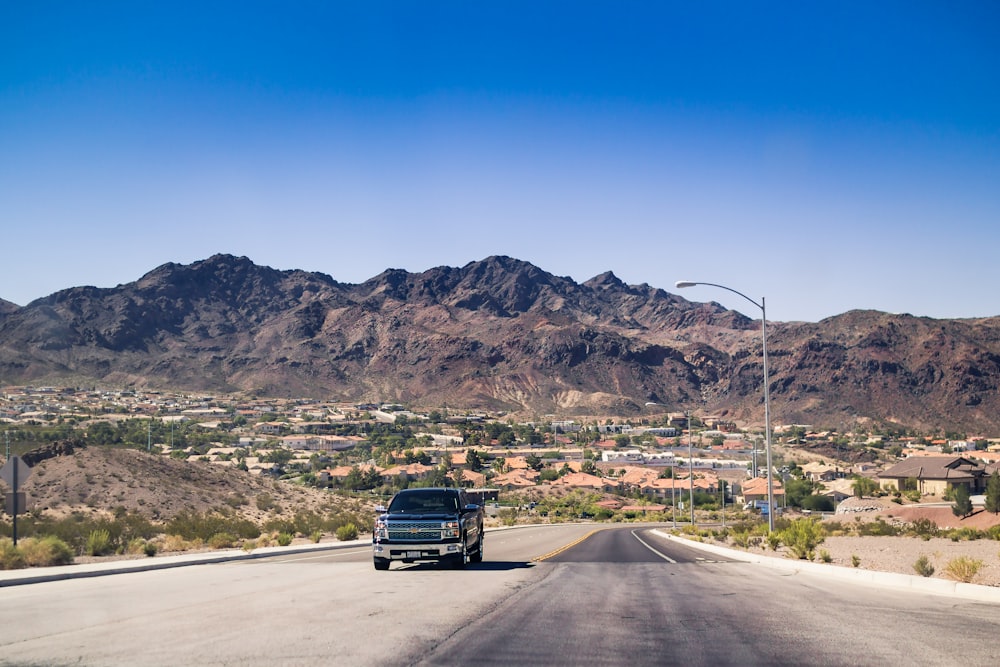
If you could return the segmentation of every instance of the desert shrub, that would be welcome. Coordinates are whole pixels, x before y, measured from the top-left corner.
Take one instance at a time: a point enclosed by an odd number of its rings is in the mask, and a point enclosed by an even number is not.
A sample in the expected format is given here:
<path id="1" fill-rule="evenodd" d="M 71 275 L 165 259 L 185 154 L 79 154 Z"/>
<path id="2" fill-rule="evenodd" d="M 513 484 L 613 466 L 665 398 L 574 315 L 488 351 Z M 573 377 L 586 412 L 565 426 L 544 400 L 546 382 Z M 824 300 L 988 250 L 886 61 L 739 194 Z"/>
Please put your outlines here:
<path id="1" fill-rule="evenodd" d="M 830 552 L 822 548 L 819 552 L 819 557 L 822 562 L 827 563 L 832 563 L 832 557 Z"/>
<path id="2" fill-rule="evenodd" d="M 277 538 L 277 542 L 279 546 L 286 546 L 290 545 L 293 539 L 293 535 L 286 533 L 280 533 Z"/>
<path id="3" fill-rule="evenodd" d="M 281 532 L 289 532 L 300 535 L 308 535 L 317 530 L 322 530 L 325 522 L 324 517 L 311 510 L 297 512 L 289 523 L 287 529 Z"/>
<path id="4" fill-rule="evenodd" d="M 975 577 L 984 564 L 982 560 L 976 559 L 966 556 L 960 556 L 948 562 L 945 568 L 946 574 L 955 580 L 966 583 L 970 583 Z"/>
<path id="5" fill-rule="evenodd" d="M 860 566 L 861 562 L 861 558 L 856 554 L 852 554 L 851 559 L 851 561 L 852 567 L 857 568 Z"/>
<path id="6" fill-rule="evenodd" d="M 930 562 L 926 555 L 922 555 L 914 562 L 913 567 L 914 571 L 919 575 L 923 577 L 929 577 L 933 575 L 935 571 L 934 567 Z"/>
<path id="7" fill-rule="evenodd" d="M 855 527 L 859 536 L 895 536 L 899 534 L 898 528 L 885 522 L 880 516 L 875 521 L 867 522 L 858 522 Z"/>
<path id="8" fill-rule="evenodd" d="M 158 547 L 155 541 L 143 539 L 144 538 L 135 538 L 129 542 L 126 548 L 126 553 L 134 555 L 145 555 L 149 557 L 155 556 L 158 551 Z"/>
<path id="9" fill-rule="evenodd" d="M 986 537 L 990 539 L 1000 541 L 1000 524 L 992 526 L 986 530 Z"/>
<path id="10" fill-rule="evenodd" d="M 816 546 L 822 542 L 824 538 L 823 530 L 819 523 L 813 519 L 803 518 L 794 521 L 780 533 L 780 539 L 789 549 L 794 556 L 799 559 L 813 560 Z"/>
<path id="11" fill-rule="evenodd" d="M 109 531 L 102 529 L 91 531 L 86 541 L 85 548 L 85 553 L 92 556 L 104 556 L 113 552 L 113 547 Z"/>
<path id="12" fill-rule="evenodd" d="M 338 540 L 343 541 L 350 541 L 358 539 L 358 529 L 354 524 L 350 523 L 344 525 L 337 529 L 336 534 Z"/>
<path id="13" fill-rule="evenodd" d="M 295 524 L 293 520 L 279 517 L 274 517 L 264 522 L 263 529 L 266 532 L 295 534 L 296 532 Z"/>
<path id="14" fill-rule="evenodd" d="M 246 552 L 249 553 L 254 550 L 257 546 L 257 540 L 245 540 L 243 543 L 241 548 Z"/>
<path id="15" fill-rule="evenodd" d="M 986 536 L 984 532 L 971 527 L 963 527 L 952 531 L 949 535 L 952 541 L 974 541 L 982 538 Z"/>
<path id="16" fill-rule="evenodd" d="M 906 499 L 914 503 L 919 503 L 921 499 L 921 494 L 919 490 L 912 489 L 907 491 L 903 494 Z"/>
<path id="17" fill-rule="evenodd" d="M 779 532 L 775 531 L 767 534 L 766 539 L 767 543 L 769 547 L 772 551 L 776 551 L 780 546 L 782 542 L 782 538 Z"/>
<path id="18" fill-rule="evenodd" d="M 218 533 L 229 533 L 239 538 L 256 538 L 260 533 L 260 529 L 250 520 L 231 515 L 227 515 L 217 512 L 200 513 L 188 511 L 183 511 L 165 524 L 164 531 L 169 534 L 177 535 L 189 540 L 207 541 L 214 535 Z"/>
<path id="19" fill-rule="evenodd" d="M 843 534 L 849 531 L 849 527 L 844 525 L 843 521 L 837 520 L 824 521 L 824 528 L 828 534 L 832 535 L 835 533 L 839 533 Z"/>
<path id="20" fill-rule="evenodd" d="M 914 521 L 907 526 L 907 532 L 915 536 L 920 537 L 925 541 L 938 535 L 939 531 L 938 527 L 931 519 L 922 518 Z"/>
<path id="21" fill-rule="evenodd" d="M 203 545 L 203 540 L 193 540 L 187 539 L 180 535 L 172 534 L 167 534 L 162 539 L 162 550 L 168 552 L 175 552 L 186 551 L 198 548 Z"/>
<path id="22" fill-rule="evenodd" d="M 750 543 L 750 535 L 749 531 L 738 531 L 734 529 L 732 532 L 732 536 L 734 545 L 743 548 L 749 547 Z"/>
<path id="23" fill-rule="evenodd" d="M 6 570 L 19 569 L 24 568 L 26 565 L 24 557 L 20 550 L 14 546 L 13 541 L 8 538 L 0 538 L 0 569 Z"/>
<path id="24" fill-rule="evenodd" d="M 30 567 L 40 567 L 72 564 L 74 558 L 74 552 L 70 546 L 56 536 L 46 536 L 41 538 L 28 538 L 22 541 L 18 548 L 21 552 L 26 565 Z"/>
<path id="25" fill-rule="evenodd" d="M 261 511 L 267 511 L 275 508 L 276 504 L 273 497 L 268 493 L 261 493 L 255 498 L 256 507 Z"/>
<path id="26" fill-rule="evenodd" d="M 314 543 L 319 543 L 322 537 L 323 533 L 319 530 L 314 530 L 310 535 L 310 540 Z"/>
<path id="27" fill-rule="evenodd" d="M 213 549 L 224 549 L 231 548 L 237 543 L 237 538 L 232 534 L 224 532 L 213 534 L 207 541 L 208 546 Z"/>

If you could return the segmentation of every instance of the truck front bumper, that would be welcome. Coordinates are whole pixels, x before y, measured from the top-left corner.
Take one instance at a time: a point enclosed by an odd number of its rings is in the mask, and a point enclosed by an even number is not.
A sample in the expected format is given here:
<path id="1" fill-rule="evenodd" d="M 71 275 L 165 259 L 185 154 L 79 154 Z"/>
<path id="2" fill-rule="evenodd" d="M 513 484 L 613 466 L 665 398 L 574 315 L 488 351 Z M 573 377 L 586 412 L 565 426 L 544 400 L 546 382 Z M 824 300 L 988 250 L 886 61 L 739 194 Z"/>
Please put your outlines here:
<path id="1" fill-rule="evenodd" d="M 453 556 L 461 555 L 462 551 L 462 546 L 460 542 L 439 543 L 389 543 L 383 542 L 373 542 L 373 554 L 375 558 L 413 562 L 418 561 L 436 561 Z"/>

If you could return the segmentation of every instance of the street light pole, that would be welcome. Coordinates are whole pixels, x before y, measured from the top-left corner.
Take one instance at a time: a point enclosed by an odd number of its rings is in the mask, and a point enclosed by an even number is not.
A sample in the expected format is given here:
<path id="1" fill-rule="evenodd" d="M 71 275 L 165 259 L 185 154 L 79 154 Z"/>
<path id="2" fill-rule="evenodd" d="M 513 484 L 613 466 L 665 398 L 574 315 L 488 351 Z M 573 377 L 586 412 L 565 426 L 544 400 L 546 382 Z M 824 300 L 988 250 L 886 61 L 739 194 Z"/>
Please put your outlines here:
<path id="1" fill-rule="evenodd" d="M 693 476 L 693 450 L 691 424 L 691 416 L 689 411 L 686 412 L 688 433 L 689 467 L 689 490 L 690 512 L 690 523 L 693 528 L 695 525 L 694 499 L 693 496 L 694 491 Z"/>
<path id="2" fill-rule="evenodd" d="M 686 288 L 700 285 L 716 287 L 737 294 L 762 310 L 761 318 L 763 371 L 763 382 L 765 413 L 765 435 L 768 502 L 768 520 L 769 532 L 774 532 L 774 515 L 775 507 L 774 503 L 771 438 L 771 428 L 769 396 L 766 319 L 766 306 L 764 296 L 758 303 L 746 295 L 732 288 L 715 283 L 688 281 L 679 281 L 674 285 L 678 288 Z"/>

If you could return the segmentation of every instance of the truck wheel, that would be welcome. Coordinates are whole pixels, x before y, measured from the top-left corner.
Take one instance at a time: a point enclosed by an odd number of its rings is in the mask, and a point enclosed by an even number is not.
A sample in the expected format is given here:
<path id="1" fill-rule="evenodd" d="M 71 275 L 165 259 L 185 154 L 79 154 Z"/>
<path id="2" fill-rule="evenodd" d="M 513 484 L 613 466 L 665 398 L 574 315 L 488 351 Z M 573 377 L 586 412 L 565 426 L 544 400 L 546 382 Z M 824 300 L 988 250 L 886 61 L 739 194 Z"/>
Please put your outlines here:
<path id="1" fill-rule="evenodd" d="M 375 570 L 379 570 L 381 571 L 388 570 L 390 566 L 390 559 L 374 558 L 373 562 Z"/>
<path id="2" fill-rule="evenodd" d="M 471 554 L 470 558 L 470 562 L 475 563 L 480 563 L 483 561 L 484 553 L 484 535 L 480 530 L 479 538 L 476 550 Z"/>

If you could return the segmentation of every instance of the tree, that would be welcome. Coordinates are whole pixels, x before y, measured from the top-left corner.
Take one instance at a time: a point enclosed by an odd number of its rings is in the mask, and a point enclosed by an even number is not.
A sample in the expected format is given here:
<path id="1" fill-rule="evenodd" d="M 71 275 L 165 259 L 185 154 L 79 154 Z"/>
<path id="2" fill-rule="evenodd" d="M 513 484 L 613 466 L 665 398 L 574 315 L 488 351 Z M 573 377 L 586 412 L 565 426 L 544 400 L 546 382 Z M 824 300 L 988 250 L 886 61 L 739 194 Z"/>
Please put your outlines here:
<path id="1" fill-rule="evenodd" d="M 477 471 L 483 467 L 483 462 L 481 454 L 476 450 L 472 448 L 466 449 L 466 465 L 469 470 Z"/>
<path id="2" fill-rule="evenodd" d="M 801 479 L 793 478 L 787 480 L 785 484 L 785 491 L 787 504 L 792 507 L 803 507 L 802 503 L 804 499 L 812 495 L 819 485 L 808 479 Z"/>
<path id="3" fill-rule="evenodd" d="M 854 492 L 855 497 L 862 498 L 873 493 L 878 487 L 878 483 L 869 478 L 857 476 L 852 484 L 852 488 Z"/>
<path id="4" fill-rule="evenodd" d="M 990 477 L 987 484 L 985 498 L 985 509 L 990 512 L 996 514 L 1000 513 L 1000 472 L 994 471 Z"/>
<path id="5" fill-rule="evenodd" d="M 963 484 L 958 484 L 953 487 L 953 496 L 954 502 L 952 506 L 953 515 L 964 518 L 972 513 L 972 504 L 968 488 Z"/>
<path id="6" fill-rule="evenodd" d="M 539 481 L 543 482 L 550 482 L 555 480 L 559 478 L 559 472 L 552 468 L 546 468 L 540 471 Z"/>

